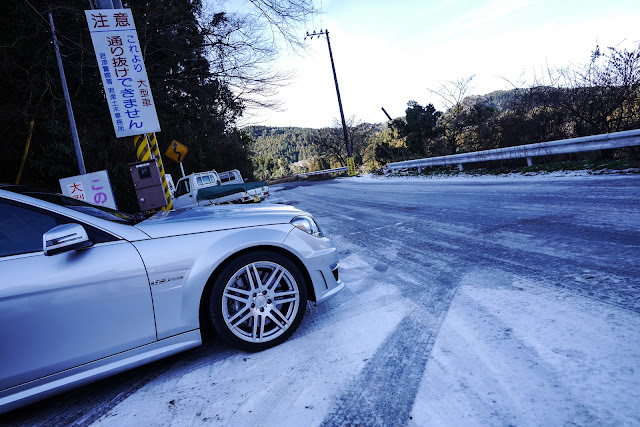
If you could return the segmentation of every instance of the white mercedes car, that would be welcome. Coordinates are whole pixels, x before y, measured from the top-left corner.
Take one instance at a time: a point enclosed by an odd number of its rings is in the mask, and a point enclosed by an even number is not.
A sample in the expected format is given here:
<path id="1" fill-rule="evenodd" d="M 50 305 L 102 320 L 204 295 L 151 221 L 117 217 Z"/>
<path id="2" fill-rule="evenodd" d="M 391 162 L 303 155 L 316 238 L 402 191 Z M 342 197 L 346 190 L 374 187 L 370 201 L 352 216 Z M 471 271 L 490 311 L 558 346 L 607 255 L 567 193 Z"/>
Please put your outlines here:
<path id="1" fill-rule="evenodd" d="M 281 343 L 291 336 L 300 324 L 308 301 L 322 302 L 339 292 L 344 286 L 338 277 L 338 251 L 322 233 L 311 215 L 286 205 L 225 205 L 158 213 L 146 219 L 91 205 L 57 194 L 38 192 L 25 187 L 0 185 L 0 413 L 82 384 L 200 345 L 202 329 L 212 329 L 225 341 L 244 351 L 260 351 Z"/>

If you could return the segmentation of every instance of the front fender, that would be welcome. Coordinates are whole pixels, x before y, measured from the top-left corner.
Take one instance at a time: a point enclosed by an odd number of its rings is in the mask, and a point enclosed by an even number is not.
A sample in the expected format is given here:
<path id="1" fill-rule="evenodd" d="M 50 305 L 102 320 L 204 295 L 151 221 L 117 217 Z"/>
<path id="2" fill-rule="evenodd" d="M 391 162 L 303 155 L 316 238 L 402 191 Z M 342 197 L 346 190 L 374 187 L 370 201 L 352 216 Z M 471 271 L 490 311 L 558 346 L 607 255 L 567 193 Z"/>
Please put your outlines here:
<path id="1" fill-rule="evenodd" d="M 199 328 L 199 307 L 202 293 L 210 277 L 217 267 L 228 258 L 238 252 L 252 247 L 263 246 L 275 246 L 292 252 L 284 242 L 293 227 L 288 224 L 273 225 L 191 234 L 133 242 L 144 262 L 148 274 L 153 301 L 158 340 L 177 334 Z"/>

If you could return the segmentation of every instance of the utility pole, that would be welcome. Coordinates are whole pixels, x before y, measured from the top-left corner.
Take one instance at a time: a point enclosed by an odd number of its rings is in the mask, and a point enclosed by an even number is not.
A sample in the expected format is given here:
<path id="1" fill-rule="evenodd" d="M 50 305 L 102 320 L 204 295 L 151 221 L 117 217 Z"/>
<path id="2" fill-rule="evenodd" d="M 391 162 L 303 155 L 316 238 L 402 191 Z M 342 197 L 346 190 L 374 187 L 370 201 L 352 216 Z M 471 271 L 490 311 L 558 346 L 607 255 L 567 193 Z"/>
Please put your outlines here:
<path id="1" fill-rule="evenodd" d="M 51 11 L 49 14 L 49 18 L 58 65 L 61 78 L 64 96 L 73 140 L 78 164 L 81 176 L 82 175 L 86 174 L 86 171 L 83 158 L 73 112 L 66 80 L 57 38 Z"/>
<path id="2" fill-rule="evenodd" d="M 321 29 L 318 33 L 314 29 L 313 33 L 306 32 L 305 41 L 308 36 L 311 40 L 315 35 L 319 38 L 324 35 L 327 41 L 336 90 L 338 100 L 341 119 L 343 129 L 343 133 L 348 155 L 347 164 L 349 168 L 349 175 L 355 175 L 355 166 L 352 153 L 352 148 L 348 137 L 348 133 L 345 119 L 342 105 L 338 82 L 332 52 L 329 35 L 329 31 Z"/>

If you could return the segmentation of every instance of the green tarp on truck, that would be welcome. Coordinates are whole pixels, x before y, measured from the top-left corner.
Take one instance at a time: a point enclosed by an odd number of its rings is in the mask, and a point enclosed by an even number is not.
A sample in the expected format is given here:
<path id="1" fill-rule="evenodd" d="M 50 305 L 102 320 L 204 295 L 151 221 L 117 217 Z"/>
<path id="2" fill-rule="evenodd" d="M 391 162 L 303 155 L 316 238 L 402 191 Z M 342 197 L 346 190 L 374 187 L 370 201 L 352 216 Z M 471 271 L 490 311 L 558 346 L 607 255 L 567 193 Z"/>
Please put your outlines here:
<path id="1" fill-rule="evenodd" d="M 247 192 L 250 190 L 268 186 L 267 182 L 245 182 L 247 183 L 237 184 L 219 185 L 202 188 L 197 191 L 196 198 L 198 200 L 210 200 L 219 198 L 242 192 Z"/>

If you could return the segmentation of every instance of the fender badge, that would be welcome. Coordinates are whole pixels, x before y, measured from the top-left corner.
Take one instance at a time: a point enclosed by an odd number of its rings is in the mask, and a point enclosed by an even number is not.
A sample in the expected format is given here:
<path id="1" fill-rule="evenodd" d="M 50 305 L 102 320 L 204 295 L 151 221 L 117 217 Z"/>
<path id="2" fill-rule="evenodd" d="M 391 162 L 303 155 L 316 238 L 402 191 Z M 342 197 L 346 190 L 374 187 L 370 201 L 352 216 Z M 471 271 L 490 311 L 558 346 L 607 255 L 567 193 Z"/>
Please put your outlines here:
<path id="1" fill-rule="evenodd" d="M 169 278 L 159 279 L 152 282 L 151 283 L 152 286 L 162 284 L 162 283 L 166 283 L 172 281 L 179 280 L 184 278 L 184 276 L 179 276 L 181 277 Z"/>

